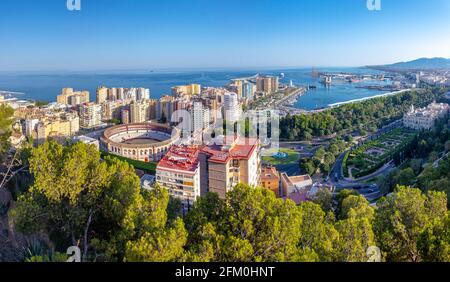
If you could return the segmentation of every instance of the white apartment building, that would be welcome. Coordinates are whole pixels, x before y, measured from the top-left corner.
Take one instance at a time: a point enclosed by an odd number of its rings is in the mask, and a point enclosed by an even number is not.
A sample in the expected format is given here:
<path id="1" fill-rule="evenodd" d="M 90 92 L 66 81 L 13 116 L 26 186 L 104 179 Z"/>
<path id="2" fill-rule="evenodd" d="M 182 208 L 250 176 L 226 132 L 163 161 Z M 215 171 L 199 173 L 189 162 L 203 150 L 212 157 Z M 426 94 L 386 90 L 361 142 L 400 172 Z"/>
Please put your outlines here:
<path id="1" fill-rule="evenodd" d="M 130 122 L 133 123 L 140 123 L 149 120 L 149 111 L 148 113 L 149 106 L 147 102 L 137 102 L 135 101 L 130 104 Z"/>
<path id="2" fill-rule="evenodd" d="M 169 194 L 173 197 L 179 199 L 185 208 L 192 205 L 200 195 L 200 169 L 198 156 L 199 154 L 199 149 L 195 147 L 177 146 L 173 146 L 160 162 L 158 164 L 156 170 L 156 182 L 162 187 L 168 190 Z"/>
<path id="3" fill-rule="evenodd" d="M 98 126 L 102 124 L 101 117 L 102 109 L 101 105 L 93 103 L 86 103 L 81 105 L 80 106 L 79 111 L 80 123 L 80 127 L 83 128 L 92 128 Z"/>
<path id="4" fill-rule="evenodd" d="M 229 92 L 224 95 L 223 112 L 224 110 L 224 119 L 228 121 L 229 122 L 233 122 L 233 123 L 239 120 L 240 119 L 241 111 L 240 105 L 238 99 L 238 95 L 235 93 Z"/>
<path id="5" fill-rule="evenodd" d="M 194 102 L 191 111 L 192 127 L 192 131 L 194 132 L 200 129 L 201 130 L 208 127 L 209 126 L 210 118 L 210 111 L 207 107 L 203 106 L 203 102 Z"/>
<path id="6" fill-rule="evenodd" d="M 449 112 L 450 108 L 448 104 L 442 103 L 436 103 L 434 102 L 424 108 L 416 109 L 412 106 L 409 112 L 404 115 L 403 120 L 403 124 L 405 127 L 417 130 L 428 130 L 432 128 L 437 120 L 446 116 Z"/>
<path id="7" fill-rule="evenodd" d="M 137 100 L 146 100 L 150 99 L 150 90 L 145 88 L 138 88 L 137 91 Z"/>

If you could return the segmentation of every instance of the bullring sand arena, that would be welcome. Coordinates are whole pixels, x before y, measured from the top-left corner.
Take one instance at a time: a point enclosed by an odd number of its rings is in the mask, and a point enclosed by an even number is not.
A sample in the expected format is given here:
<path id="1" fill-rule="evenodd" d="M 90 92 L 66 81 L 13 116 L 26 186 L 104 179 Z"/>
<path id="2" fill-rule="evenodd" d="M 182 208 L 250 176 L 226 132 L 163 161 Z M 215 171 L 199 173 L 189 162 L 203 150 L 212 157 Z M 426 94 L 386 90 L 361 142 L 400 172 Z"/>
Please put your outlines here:
<path id="1" fill-rule="evenodd" d="M 172 145 L 180 136 L 177 130 L 165 125 L 156 123 L 136 123 L 132 124 L 123 124 L 112 127 L 105 130 L 100 139 L 101 149 L 106 152 L 127 158 L 147 162 L 157 162 L 164 156 Z"/>

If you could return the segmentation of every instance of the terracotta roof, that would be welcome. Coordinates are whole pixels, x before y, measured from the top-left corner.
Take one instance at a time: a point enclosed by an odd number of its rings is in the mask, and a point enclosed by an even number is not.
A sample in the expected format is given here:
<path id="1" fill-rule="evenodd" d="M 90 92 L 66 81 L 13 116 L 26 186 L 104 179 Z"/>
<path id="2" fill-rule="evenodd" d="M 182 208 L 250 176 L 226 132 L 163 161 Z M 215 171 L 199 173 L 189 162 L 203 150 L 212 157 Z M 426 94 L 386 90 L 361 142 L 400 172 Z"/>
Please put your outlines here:
<path id="1" fill-rule="evenodd" d="M 310 176 L 308 175 L 293 176 L 289 176 L 285 173 L 281 173 L 281 178 L 285 180 L 290 186 L 299 186 L 312 185 L 312 180 Z"/>
<path id="2" fill-rule="evenodd" d="M 258 140 L 254 138 L 239 138 L 230 143 L 229 136 L 223 140 L 226 140 L 225 145 L 212 145 L 206 146 L 202 148 L 202 152 L 206 153 L 210 155 L 209 161 L 216 162 L 225 163 L 232 159 L 249 159 L 255 149 L 257 148 Z"/>
<path id="3" fill-rule="evenodd" d="M 279 174 L 275 167 L 262 167 L 261 172 L 261 181 L 266 180 L 277 179 L 278 181 L 279 177 Z"/>
<path id="4" fill-rule="evenodd" d="M 179 146 L 172 146 L 169 151 L 158 164 L 157 169 L 162 169 L 179 170 L 187 172 L 194 172 L 198 167 L 199 161 L 198 157 L 199 151 L 198 147 Z"/>

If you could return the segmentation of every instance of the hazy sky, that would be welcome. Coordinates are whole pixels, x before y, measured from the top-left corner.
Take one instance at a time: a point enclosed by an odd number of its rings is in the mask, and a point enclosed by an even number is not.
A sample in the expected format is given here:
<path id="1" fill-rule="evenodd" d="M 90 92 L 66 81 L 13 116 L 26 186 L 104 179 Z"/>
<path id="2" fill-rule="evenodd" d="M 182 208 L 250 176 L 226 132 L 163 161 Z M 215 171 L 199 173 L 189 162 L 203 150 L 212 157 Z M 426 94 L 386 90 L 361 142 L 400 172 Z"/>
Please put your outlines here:
<path id="1" fill-rule="evenodd" d="M 81 11 L 69 11 L 66 7 L 66 0 L 0 0 L 0 71 L 43 70 L 94 70 L 131 69 L 245 67 L 275 67 L 354 66 L 389 63 L 425 57 L 450 57 L 450 0 L 381 0 L 381 11 L 371 11 L 367 9 L 366 0 L 139 0 L 81 0 Z"/>

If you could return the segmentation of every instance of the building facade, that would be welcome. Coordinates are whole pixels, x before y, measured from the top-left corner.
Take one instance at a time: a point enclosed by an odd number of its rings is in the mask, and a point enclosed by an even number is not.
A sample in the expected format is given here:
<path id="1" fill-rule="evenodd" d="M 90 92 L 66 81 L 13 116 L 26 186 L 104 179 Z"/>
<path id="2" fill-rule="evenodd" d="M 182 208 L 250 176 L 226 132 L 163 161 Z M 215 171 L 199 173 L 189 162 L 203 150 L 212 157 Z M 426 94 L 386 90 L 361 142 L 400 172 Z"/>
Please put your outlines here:
<path id="1" fill-rule="evenodd" d="M 195 202 L 197 198 L 201 196 L 200 187 L 200 169 L 198 156 L 200 151 L 197 147 L 173 146 L 159 162 L 156 169 L 156 182 L 162 187 L 168 190 L 169 194 L 173 197 L 178 199 L 182 202 L 183 206 L 188 208 Z"/>
<path id="2" fill-rule="evenodd" d="M 109 128 L 104 131 L 100 139 L 100 150 L 113 154 L 127 158 L 145 162 L 158 162 L 167 153 L 172 145 L 179 139 L 180 135 L 178 130 L 165 125 L 154 123 L 132 123 L 128 124 L 118 125 Z"/>
<path id="3" fill-rule="evenodd" d="M 236 184 L 243 183 L 252 186 L 256 186 L 259 184 L 261 164 L 260 163 L 260 147 L 259 140 L 248 138 L 238 138 L 230 137 L 225 138 L 225 142 L 221 145 L 209 145 L 202 148 L 200 161 L 202 181 L 202 190 L 217 193 L 221 198 L 225 198 L 227 192 L 231 190 Z"/>
<path id="4" fill-rule="evenodd" d="M 186 95 L 189 96 L 196 95 L 200 95 L 201 91 L 201 85 L 199 84 L 188 84 L 190 85 L 185 85 L 172 87 L 172 95 L 175 97 L 181 97 Z"/>
<path id="5" fill-rule="evenodd" d="M 277 197 L 281 197 L 280 189 L 280 177 L 279 173 L 276 169 L 276 168 L 272 166 L 270 167 L 265 166 L 261 168 L 260 185 L 260 186 L 265 188 L 274 192 Z"/>
<path id="6" fill-rule="evenodd" d="M 133 123 L 141 123 L 149 120 L 149 105 L 145 100 L 143 101 L 133 101 L 130 105 L 130 122 Z"/>
<path id="7" fill-rule="evenodd" d="M 417 130 L 430 130 L 434 126 L 436 121 L 448 115 L 450 108 L 448 104 L 441 103 L 437 103 L 433 102 L 433 103 L 424 108 L 416 109 L 412 106 L 409 112 L 404 115 L 403 120 L 403 124 L 405 127 Z"/>
<path id="8" fill-rule="evenodd" d="M 75 92 L 73 88 L 63 88 L 61 94 L 57 96 L 57 103 L 63 105 L 77 106 L 78 105 L 89 102 L 89 92 L 87 91 L 76 91 Z"/>
<path id="9" fill-rule="evenodd" d="M 239 120 L 241 115 L 241 110 L 240 105 L 238 99 L 238 94 L 229 92 L 224 95 L 223 112 L 224 119 L 231 123 L 233 123 Z"/>
<path id="10" fill-rule="evenodd" d="M 203 129 L 208 128 L 210 121 L 210 112 L 209 108 L 205 106 L 202 102 L 203 101 L 196 101 L 195 103 L 194 101 L 191 110 L 192 128 L 192 132 Z"/>
<path id="11" fill-rule="evenodd" d="M 96 127 L 101 125 L 102 123 L 102 109 L 101 105 L 97 104 L 90 102 L 92 103 L 85 103 L 81 105 L 80 105 L 79 109 L 80 123 L 80 127 L 83 128 L 88 129 Z"/>
<path id="12" fill-rule="evenodd" d="M 279 78 L 275 76 L 260 76 L 256 78 L 256 90 L 259 92 L 263 92 L 267 94 L 269 94 L 278 91 L 279 85 Z"/>

